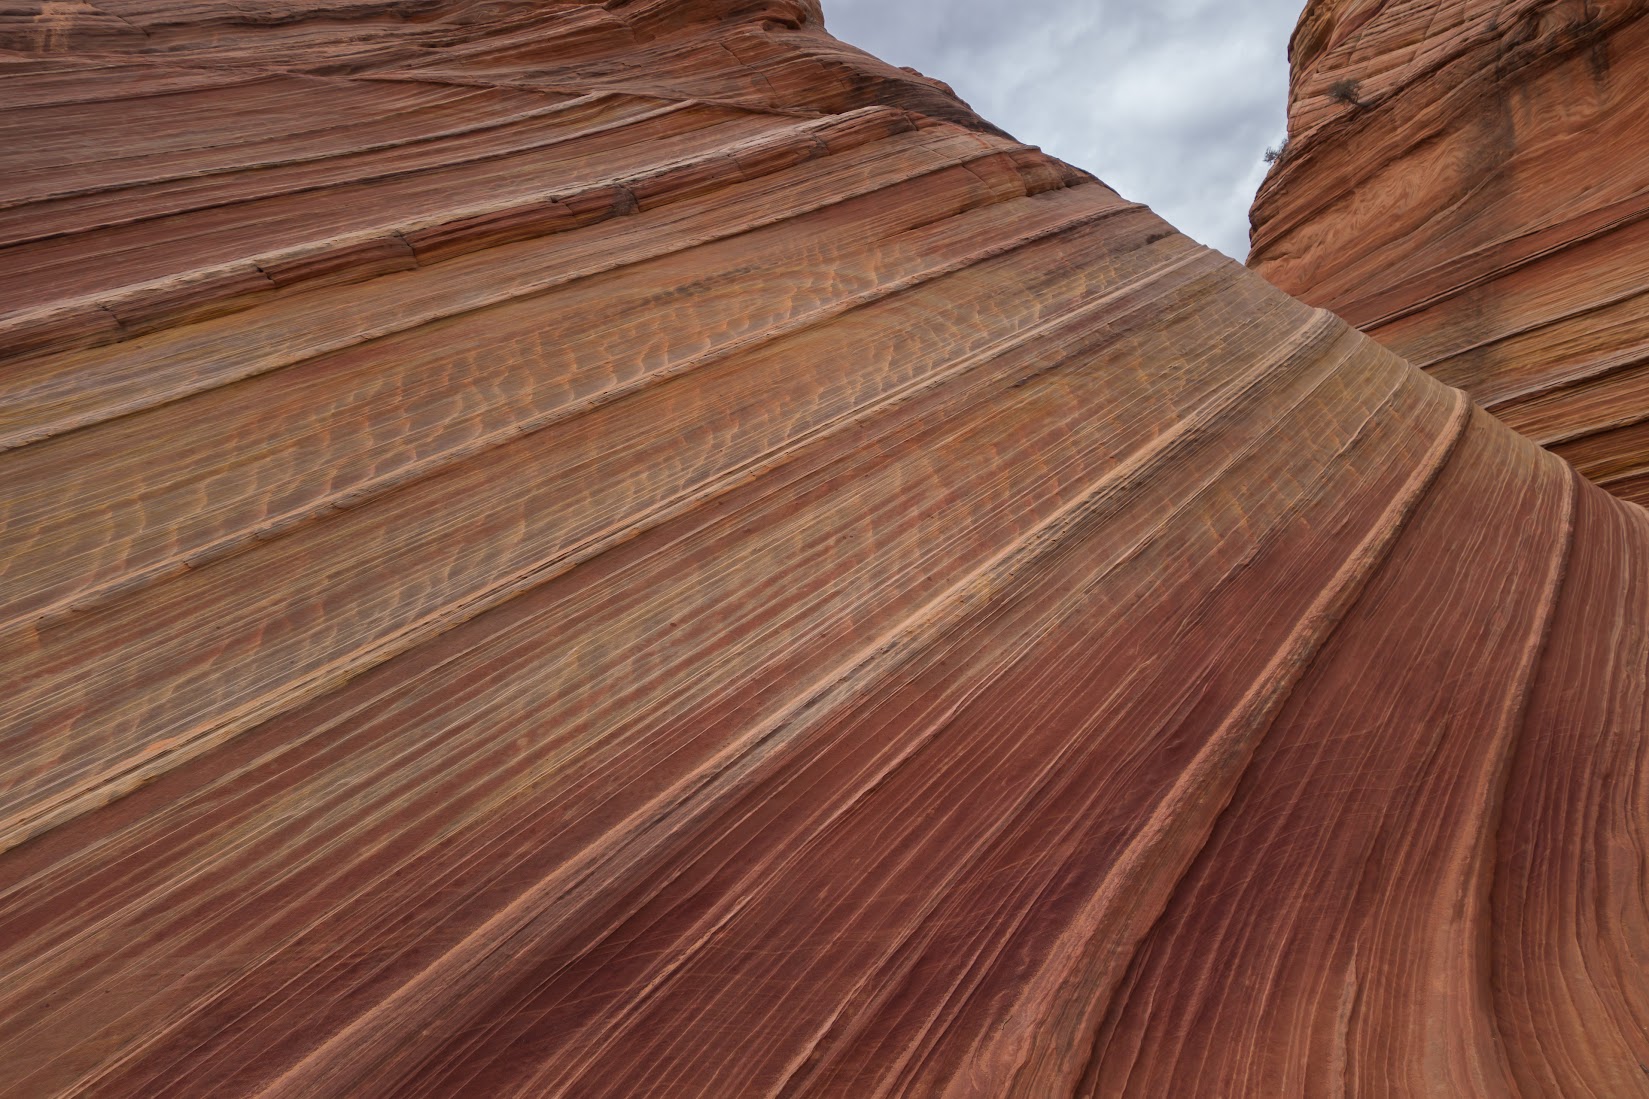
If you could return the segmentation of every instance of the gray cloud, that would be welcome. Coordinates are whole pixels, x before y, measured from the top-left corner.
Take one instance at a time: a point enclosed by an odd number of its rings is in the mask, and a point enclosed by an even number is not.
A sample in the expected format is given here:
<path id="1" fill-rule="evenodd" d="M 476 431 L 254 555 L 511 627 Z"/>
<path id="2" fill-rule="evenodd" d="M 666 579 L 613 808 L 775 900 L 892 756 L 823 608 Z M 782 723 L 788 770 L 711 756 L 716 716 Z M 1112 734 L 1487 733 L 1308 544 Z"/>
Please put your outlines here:
<path id="1" fill-rule="evenodd" d="M 1131 199 L 1146 203 L 1189 235 L 1242 260 L 1247 255 L 1247 209 L 1264 174 L 1263 151 L 1284 137 L 1287 82 L 1286 45 L 1303 0 L 1022 0 L 1010 5 L 997 0 L 823 0 L 827 28 L 838 37 L 890 61 L 945 80 L 982 115 L 1016 136 L 1097 175 Z"/>

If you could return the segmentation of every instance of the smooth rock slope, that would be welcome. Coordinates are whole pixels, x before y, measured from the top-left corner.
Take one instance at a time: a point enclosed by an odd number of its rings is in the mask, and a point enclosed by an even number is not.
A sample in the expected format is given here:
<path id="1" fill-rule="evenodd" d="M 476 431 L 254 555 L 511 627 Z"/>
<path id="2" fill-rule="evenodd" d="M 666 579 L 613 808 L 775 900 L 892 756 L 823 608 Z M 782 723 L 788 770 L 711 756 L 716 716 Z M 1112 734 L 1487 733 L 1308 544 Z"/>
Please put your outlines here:
<path id="1" fill-rule="evenodd" d="M 0 1094 L 26 1096 L 927 1096 L 1648 1095 L 1649 518 L 1372 341 L 1187 238 L 1099 183 L 993 130 L 939 86 L 832 41 L 800 3 L 110 2 L 8 9 L 0 84 L 6 315 L 0 333 Z"/>
<path id="2" fill-rule="evenodd" d="M 1464 0 L 1456 3 L 1311 0 L 1291 43 L 1290 141 L 1253 208 L 1253 267 L 1281 287 L 1342 316 L 1446 383 L 1463 388 L 1504 421 L 1572 462 L 1585 475 L 1626 499 L 1649 504 L 1649 3 L 1644 0 Z"/>

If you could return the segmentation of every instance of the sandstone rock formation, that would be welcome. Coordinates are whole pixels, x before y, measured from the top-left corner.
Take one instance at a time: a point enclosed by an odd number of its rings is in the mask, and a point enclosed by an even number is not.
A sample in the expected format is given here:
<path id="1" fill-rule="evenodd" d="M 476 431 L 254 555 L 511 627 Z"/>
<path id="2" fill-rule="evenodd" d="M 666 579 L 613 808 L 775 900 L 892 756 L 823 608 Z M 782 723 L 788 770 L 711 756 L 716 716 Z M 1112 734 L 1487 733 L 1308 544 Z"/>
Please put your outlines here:
<path id="1" fill-rule="evenodd" d="M 4 65 L 4 369 L 0 371 L 0 1094 L 35 1096 L 1647 1095 L 1649 520 L 1376 343 L 1174 232 L 1146 209 L 981 123 L 942 88 L 832 42 L 813 7 L 779 2 L 116 1 L 11 12 Z"/>
<path id="2" fill-rule="evenodd" d="M 1336 312 L 1449 385 L 1459 386 L 1510 425 L 1571 461 L 1587 476 L 1627 499 L 1649 503 L 1649 17 L 1646 0 L 1466 0 L 1460 3 L 1311 0 L 1291 43 L 1292 81 L 1288 153 L 1270 174 L 1254 206 L 1252 266 L 1280 287 Z"/>

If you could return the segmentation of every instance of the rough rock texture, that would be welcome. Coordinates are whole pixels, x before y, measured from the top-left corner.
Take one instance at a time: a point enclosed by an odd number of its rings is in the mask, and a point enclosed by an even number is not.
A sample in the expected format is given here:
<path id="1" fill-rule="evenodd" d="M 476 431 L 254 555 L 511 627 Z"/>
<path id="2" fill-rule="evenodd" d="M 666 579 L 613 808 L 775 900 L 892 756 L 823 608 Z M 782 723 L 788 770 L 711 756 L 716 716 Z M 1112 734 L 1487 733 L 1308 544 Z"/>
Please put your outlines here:
<path id="1" fill-rule="evenodd" d="M 1144 208 L 976 121 L 943 89 L 832 43 L 812 9 L 789 4 L 109 3 L 13 12 L 3 73 L 5 361 L 0 380 L 0 1094 L 26 1096 L 1163 1096 L 1648 1095 L 1649 514 L 1624 504 L 1379 345 L 1174 232 Z"/>
<path id="2" fill-rule="evenodd" d="M 1649 3 L 1644 0 L 1311 0 L 1291 43 L 1292 81 L 1289 148 L 1262 188 L 1253 211 L 1252 266 L 1284 289 L 1336 312 L 1443 381 L 1462 388 L 1510 425 L 1571 461 L 1582 473 L 1625 498 L 1649 504 Z"/>

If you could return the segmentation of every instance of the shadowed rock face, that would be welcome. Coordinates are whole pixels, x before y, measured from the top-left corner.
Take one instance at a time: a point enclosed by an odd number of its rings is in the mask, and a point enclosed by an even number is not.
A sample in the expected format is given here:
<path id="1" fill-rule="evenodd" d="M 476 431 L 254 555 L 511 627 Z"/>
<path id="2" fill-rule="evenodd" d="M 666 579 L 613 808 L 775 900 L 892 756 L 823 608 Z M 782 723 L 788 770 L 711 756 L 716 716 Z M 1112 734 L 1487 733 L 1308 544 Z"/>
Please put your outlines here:
<path id="1" fill-rule="evenodd" d="M 836 44 L 799 4 L 319 4 L 55 5 L 11 24 L 3 70 L 5 354 L 0 386 L 0 1094 L 125 1096 L 1646 1095 L 1649 520 L 1386 349 L 1181 236 L 1137 204 L 983 125 L 941 88 Z"/>
<path id="2" fill-rule="evenodd" d="M 1507 423 L 1571 461 L 1582 473 L 1626 499 L 1649 503 L 1649 83 L 1649 4 L 1641 0 L 1470 0 L 1456 4 L 1312 0 L 1293 38 L 1289 152 L 1268 178 L 1254 206 L 1252 266 L 1284 289 L 1334 311 L 1441 380 L 1462 388 Z"/>

